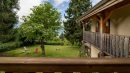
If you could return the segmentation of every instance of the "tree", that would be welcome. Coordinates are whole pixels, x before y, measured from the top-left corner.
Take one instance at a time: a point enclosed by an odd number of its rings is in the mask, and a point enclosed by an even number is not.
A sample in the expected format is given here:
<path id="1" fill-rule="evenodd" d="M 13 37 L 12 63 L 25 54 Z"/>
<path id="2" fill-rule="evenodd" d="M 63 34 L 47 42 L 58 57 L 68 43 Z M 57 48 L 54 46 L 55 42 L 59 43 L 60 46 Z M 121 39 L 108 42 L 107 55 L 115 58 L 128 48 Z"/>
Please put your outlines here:
<path id="1" fill-rule="evenodd" d="M 90 0 L 71 0 L 70 4 L 69 2 L 69 7 L 66 11 L 66 16 L 65 14 L 66 21 L 64 22 L 65 32 L 65 36 L 72 44 L 76 44 L 80 45 L 82 43 L 80 43 L 82 40 L 82 25 L 77 23 L 76 24 L 76 19 L 83 14 L 88 10 L 91 8 L 91 4 Z"/>
<path id="2" fill-rule="evenodd" d="M 63 42 L 64 40 L 64 33 L 61 33 L 59 37 Z"/>
<path id="3" fill-rule="evenodd" d="M 40 40 L 41 44 L 41 48 L 42 48 L 43 55 L 45 55 L 44 42 L 51 39 L 56 36 L 58 35 L 58 30 L 60 27 L 61 22 L 60 18 L 61 18 L 60 14 L 57 9 L 53 8 L 53 6 L 48 2 L 43 3 L 45 4 L 40 4 L 39 6 L 35 6 L 32 10 L 32 13 L 28 16 L 24 16 L 23 21 L 24 19 L 24 23 L 20 26 L 19 33 L 21 33 L 22 38 L 24 38 L 26 42 L 27 41 Z"/>
<path id="4" fill-rule="evenodd" d="M 11 36 L 13 29 L 13 28 L 17 21 L 16 11 L 17 11 L 19 7 L 18 4 L 18 0 L 0 0 L 0 41 L 3 42 L 8 42 L 11 38 L 13 36 Z"/>

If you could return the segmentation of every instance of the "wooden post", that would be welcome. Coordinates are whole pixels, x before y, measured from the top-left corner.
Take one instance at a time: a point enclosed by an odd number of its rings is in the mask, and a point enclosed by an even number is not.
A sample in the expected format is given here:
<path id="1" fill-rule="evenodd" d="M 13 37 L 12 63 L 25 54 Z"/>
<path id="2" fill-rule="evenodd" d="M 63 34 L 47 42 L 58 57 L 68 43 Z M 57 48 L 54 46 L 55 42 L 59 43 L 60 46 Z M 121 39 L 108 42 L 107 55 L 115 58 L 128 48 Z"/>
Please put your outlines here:
<path id="1" fill-rule="evenodd" d="M 104 17 L 100 16 L 100 36 L 101 34 L 100 39 L 101 37 L 100 45 L 101 53 L 103 50 L 102 43 L 103 45 L 102 35 L 104 27 L 103 18 Z"/>
<path id="2" fill-rule="evenodd" d="M 83 25 L 82 23 L 83 29 L 83 33 L 85 30 L 84 23 Z"/>
<path id="3" fill-rule="evenodd" d="M 100 47 L 102 53 L 104 48 L 103 45 L 103 33 L 107 32 L 106 31 L 106 26 L 105 25 L 108 20 L 110 17 L 112 13 L 112 10 L 111 12 L 103 14 L 99 16 L 100 20 L 99 19 L 100 25 L 100 32 L 101 38 Z M 108 47 L 107 45 L 106 47 Z"/>

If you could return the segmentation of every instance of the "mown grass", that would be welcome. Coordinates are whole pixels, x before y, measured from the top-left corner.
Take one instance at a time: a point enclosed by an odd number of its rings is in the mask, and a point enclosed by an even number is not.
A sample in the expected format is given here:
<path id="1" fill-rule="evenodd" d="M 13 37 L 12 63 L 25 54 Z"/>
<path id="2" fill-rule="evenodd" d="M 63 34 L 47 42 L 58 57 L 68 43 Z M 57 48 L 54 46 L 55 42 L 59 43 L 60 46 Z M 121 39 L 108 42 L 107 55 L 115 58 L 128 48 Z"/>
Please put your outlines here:
<path id="1" fill-rule="evenodd" d="M 51 45 L 45 45 L 46 56 L 44 57 L 59 57 L 66 58 L 70 58 L 75 57 L 73 58 L 78 57 L 79 57 L 79 47 L 75 46 L 57 46 L 53 45 L 55 46 Z M 27 47 L 28 51 L 27 52 L 23 52 L 25 51 L 23 47 L 19 48 L 15 50 L 5 52 L 2 54 L 5 54 L 9 56 L 18 57 L 42 57 L 42 51 L 40 47 L 40 45 L 34 45 L 36 46 L 31 46 Z M 35 49 L 38 48 L 38 53 L 35 52 Z"/>

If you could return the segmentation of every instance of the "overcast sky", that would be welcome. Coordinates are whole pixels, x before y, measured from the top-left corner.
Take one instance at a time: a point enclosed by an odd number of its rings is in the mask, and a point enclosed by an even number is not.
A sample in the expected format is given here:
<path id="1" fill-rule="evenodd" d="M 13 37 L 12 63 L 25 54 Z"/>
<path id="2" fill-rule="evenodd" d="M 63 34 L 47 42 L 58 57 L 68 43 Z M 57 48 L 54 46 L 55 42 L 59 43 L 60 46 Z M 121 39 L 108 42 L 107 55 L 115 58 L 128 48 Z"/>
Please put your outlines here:
<path id="1" fill-rule="evenodd" d="M 33 8 L 33 6 L 37 6 L 42 3 L 44 3 L 44 1 L 48 1 L 53 4 L 54 7 L 58 9 L 61 13 L 62 17 L 62 20 L 64 20 L 64 15 L 65 11 L 67 8 L 70 1 L 71 0 L 21 0 L 19 1 L 20 5 L 20 9 L 17 14 L 19 17 L 19 21 L 22 22 L 21 18 L 22 16 L 26 16 L 30 14 L 31 12 L 30 8 Z M 100 1 L 101 0 L 92 0 L 92 4 L 94 5 Z"/>

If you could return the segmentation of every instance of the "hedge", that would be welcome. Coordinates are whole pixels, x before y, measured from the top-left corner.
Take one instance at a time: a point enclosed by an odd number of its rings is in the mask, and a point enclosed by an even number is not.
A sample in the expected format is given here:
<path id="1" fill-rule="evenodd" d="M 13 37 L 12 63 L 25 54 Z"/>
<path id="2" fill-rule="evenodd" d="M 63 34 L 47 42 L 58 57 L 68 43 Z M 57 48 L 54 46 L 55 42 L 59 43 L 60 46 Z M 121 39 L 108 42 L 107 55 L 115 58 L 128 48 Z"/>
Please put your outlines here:
<path id="1" fill-rule="evenodd" d="M 19 42 L 11 42 L 7 43 L 0 43 L 0 52 L 8 51 L 11 50 L 16 49 L 16 48 L 21 46 L 21 43 Z"/>

